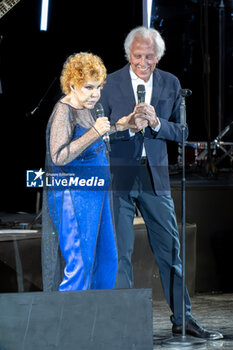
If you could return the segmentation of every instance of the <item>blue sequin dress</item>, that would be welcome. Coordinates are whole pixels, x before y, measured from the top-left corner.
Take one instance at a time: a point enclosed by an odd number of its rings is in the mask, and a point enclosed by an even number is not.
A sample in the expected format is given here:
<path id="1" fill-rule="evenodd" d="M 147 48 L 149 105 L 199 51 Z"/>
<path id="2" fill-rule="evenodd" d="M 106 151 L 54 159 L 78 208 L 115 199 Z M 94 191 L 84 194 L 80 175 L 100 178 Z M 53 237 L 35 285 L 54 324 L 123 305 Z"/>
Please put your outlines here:
<path id="1" fill-rule="evenodd" d="M 114 288 L 117 266 L 117 252 L 116 245 L 109 194 L 110 178 L 109 166 L 104 141 L 100 138 L 82 152 L 77 158 L 63 166 L 56 166 L 50 158 L 49 167 L 49 180 L 47 182 L 46 194 L 48 213 L 53 227 L 52 232 L 46 232 L 44 236 L 44 242 L 43 246 L 47 249 L 47 254 L 51 254 L 56 259 L 51 259 L 51 265 L 57 264 L 59 254 L 64 258 L 65 267 L 61 272 L 62 276 L 58 289 L 62 291 L 97 289 L 107 289 Z M 79 138 L 87 132 L 87 129 L 77 123 L 73 131 L 72 140 Z M 46 272 L 43 274 L 46 280 L 48 276 L 54 280 L 53 274 L 56 273 L 57 267 L 52 266 L 49 276 Z M 53 281 L 44 280 L 45 286 L 54 285 Z M 54 246 L 48 250 L 47 243 Z M 56 251 L 56 246 L 60 251 L 58 255 Z M 48 259 L 46 251 L 43 256 Z M 54 288 L 44 288 L 50 290 Z"/>

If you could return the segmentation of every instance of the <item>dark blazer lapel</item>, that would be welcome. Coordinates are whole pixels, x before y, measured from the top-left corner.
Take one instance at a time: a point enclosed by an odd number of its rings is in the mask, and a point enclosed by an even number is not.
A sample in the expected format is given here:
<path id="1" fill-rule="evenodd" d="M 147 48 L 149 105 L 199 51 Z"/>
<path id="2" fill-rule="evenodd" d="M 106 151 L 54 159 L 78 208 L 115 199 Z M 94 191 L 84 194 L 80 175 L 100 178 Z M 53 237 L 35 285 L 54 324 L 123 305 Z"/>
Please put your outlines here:
<path id="1" fill-rule="evenodd" d="M 127 102 L 130 107 L 131 110 L 133 110 L 136 104 L 132 85 L 129 70 L 129 64 L 125 65 L 127 66 L 124 66 L 121 72 L 120 81 L 120 86 L 121 92 L 124 98 Z"/>
<path id="2" fill-rule="evenodd" d="M 161 77 L 159 72 L 156 68 L 153 73 L 153 87 L 152 94 L 151 105 L 152 105 L 156 108 L 158 102 L 163 88 L 161 80 Z"/>

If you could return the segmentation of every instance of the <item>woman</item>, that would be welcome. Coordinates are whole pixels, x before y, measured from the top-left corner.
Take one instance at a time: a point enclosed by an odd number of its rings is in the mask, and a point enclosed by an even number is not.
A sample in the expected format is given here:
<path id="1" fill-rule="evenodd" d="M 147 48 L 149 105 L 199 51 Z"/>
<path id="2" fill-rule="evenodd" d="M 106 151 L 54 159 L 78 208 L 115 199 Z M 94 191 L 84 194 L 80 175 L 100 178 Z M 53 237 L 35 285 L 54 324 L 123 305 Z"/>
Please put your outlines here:
<path id="1" fill-rule="evenodd" d="M 103 134 L 128 129 L 130 118 L 124 117 L 111 127 L 107 117 L 94 118 L 91 112 L 100 97 L 100 91 L 106 79 L 106 69 L 99 57 L 89 53 L 81 53 L 70 56 L 64 64 L 60 80 L 64 95 L 56 104 L 48 123 L 46 134 L 46 183 L 44 187 L 43 206 L 42 269 L 44 290 L 56 290 L 65 291 L 72 290 L 105 289 L 114 287 L 117 265 L 117 252 L 109 199 L 109 192 L 110 176 L 106 148 L 103 139 Z"/>

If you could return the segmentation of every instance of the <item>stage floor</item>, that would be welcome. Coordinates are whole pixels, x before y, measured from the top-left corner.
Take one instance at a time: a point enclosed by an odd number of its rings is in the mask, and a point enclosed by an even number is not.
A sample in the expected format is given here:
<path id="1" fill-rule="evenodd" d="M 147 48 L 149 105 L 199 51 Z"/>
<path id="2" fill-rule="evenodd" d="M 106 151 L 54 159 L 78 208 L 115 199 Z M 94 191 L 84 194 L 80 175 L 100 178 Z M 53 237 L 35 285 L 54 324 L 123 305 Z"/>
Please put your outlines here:
<path id="1" fill-rule="evenodd" d="M 228 350 L 233 349 L 233 294 L 199 294 L 191 298 L 192 308 L 192 314 L 200 324 L 209 330 L 213 330 L 221 332 L 224 336 L 224 339 L 215 341 L 207 341 L 204 345 L 200 346 L 194 345 L 190 347 L 178 347 L 162 344 L 163 341 L 172 337 L 170 317 L 171 312 L 166 303 L 165 300 L 159 301 L 154 300 L 153 305 L 153 331 L 154 345 L 153 350 L 164 350 L 168 349 L 172 350 L 189 349 L 205 349 L 209 350 L 216 349 Z"/>

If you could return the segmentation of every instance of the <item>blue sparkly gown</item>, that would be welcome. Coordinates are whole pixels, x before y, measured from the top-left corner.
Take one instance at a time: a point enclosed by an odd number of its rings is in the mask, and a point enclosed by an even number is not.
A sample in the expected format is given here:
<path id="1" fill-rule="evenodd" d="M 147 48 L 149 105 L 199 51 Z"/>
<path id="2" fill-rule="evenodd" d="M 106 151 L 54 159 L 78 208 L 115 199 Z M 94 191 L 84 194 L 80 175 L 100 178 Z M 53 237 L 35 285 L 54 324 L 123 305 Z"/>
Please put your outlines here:
<path id="1" fill-rule="evenodd" d="M 109 164 L 106 154 L 106 149 L 104 141 L 100 138 L 82 152 L 77 158 L 63 166 L 55 166 L 47 150 L 47 171 L 50 177 L 44 192 L 43 215 L 44 226 L 42 250 L 42 266 L 44 290 L 57 290 L 64 291 L 98 289 L 109 289 L 114 288 L 117 266 L 117 253 L 110 201 L 110 194 L 109 190 L 110 180 Z M 72 140 L 76 139 L 85 134 L 88 130 L 77 123 L 73 129 Z M 50 185 L 52 178 L 57 180 L 56 185 Z M 71 114 L 75 112 L 70 106 L 69 108 Z M 65 181 L 65 186 L 61 185 L 61 180 Z"/>

